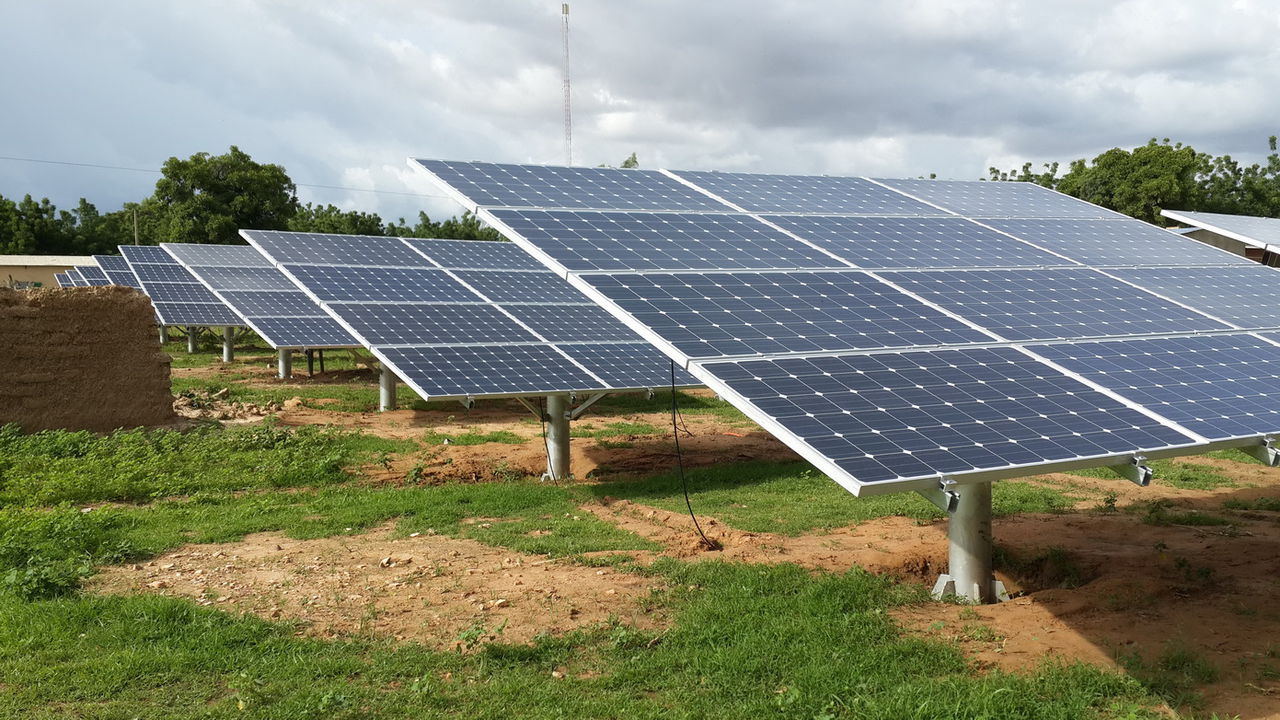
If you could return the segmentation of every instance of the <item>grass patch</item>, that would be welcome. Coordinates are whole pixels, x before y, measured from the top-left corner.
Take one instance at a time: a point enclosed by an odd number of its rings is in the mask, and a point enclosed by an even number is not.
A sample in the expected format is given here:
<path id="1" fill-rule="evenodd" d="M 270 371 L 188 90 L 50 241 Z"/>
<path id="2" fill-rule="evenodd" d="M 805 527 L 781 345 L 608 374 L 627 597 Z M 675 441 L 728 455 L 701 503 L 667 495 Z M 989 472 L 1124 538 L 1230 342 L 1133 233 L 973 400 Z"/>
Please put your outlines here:
<path id="1" fill-rule="evenodd" d="M 267 388 L 253 387 L 241 384 L 199 379 L 174 377 L 172 381 L 172 390 L 175 395 L 187 392 L 211 394 L 227 389 L 226 400 L 263 405 L 274 403 L 282 404 L 287 400 L 297 396 L 305 407 L 343 412 L 372 412 L 378 410 L 379 392 L 375 385 L 348 383 L 293 385 L 281 385 Z M 418 395 L 405 385 L 399 385 L 397 393 L 397 409 L 410 409 L 417 405 L 425 405 Z"/>
<path id="2" fill-rule="evenodd" d="M 1183 462 L 1167 460 L 1156 460 L 1148 463 L 1154 474 L 1154 482 L 1181 489 L 1210 490 L 1225 487 L 1236 487 L 1237 483 L 1211 467 L 1191 462 Z M 1086 477 L 1116 479 L 1120 477 L 1106 468 L 1089 468 L 1070 471 L 1068 474 Z M 1221 455 L 1231 455 L 1222 459 L 1236 460 L 1248 457 L 1237 451 L 1223 451 Z M 1209 453 L 1216 458 L 1219 453 Z"/>
<path id="3" fill-rule="evenodd" d="M 423 436 L 423 442 L 429 445 L 444 445 L 448 444 L 465 446 L 491 443 L 512 444 L 523 444 L 525 439 L 509 431 L 500 430 L 486 433 L 469 432 L 450 434 L 431 432 Z"/>
<path id="4" fill-rule="evenodd" d="M 16 425 L 0 426 L 0 505 L 51 505 L 63 502 L 144 501 L 167 496 L 199 492 L 278 487 L 319 486 L 348 480 L 347 468 L 378 453 L 409 451 L 416 446 L 411 442 L 389 440 L 334 428 L 285 428 L 267 422 L 224 430 L 211 425 L 186 432 L 137 429 L 102 436 L 85 431 L 53 430 L 24 435 Z"/>
<path id="5" fill-rule="evenodd" d="M 689 469 L 687 473 L 690 495 L 696 513 L 711 515 L 733 527 L 752 532 L 769 532 L 794 535 L 820 529 L 841 527 L 879 517 L 904 516 L 927 520 L 942 518 L 944 514 L 931 503 L 913 492 L 861 498 L 855 497 L 804 462 L 777 463 L 751 462 Z M 639 479 L 622 479 L 587 487 L 596 497 L 622 498 L 679 512 L 685 511 L 683 491 L 678 473 L 671 473 Z M 1024 483 L 1001 482 L 994 485 L 993 511 L 998 515 L 1031 512 L 1060 512 L 1070 507 L 1076 499 L 1055 489 Z"/>
<path id="6" fill-rule="evenodd" d="M 1136 651 L 1118 656 L 1117 660 L 1130 674 L 1137 678 L 1155 695 L 1161 698 L 1174 707 L 1199 708 L 1204 703 L 1196 687 L 1215 682 L 1219 676 L 1217 668 L 1183 643 L 1171 640 L 1155 658 L 1148 660 Z"/>
<path id="7" fill-rule="evenodd" d="M 1131 505 L 1129 509 L 1141 513 L 1143 522 L 1150 525 L 1163 526 L 1181 525 L 1186 526 L 1224 526 L 1232 524 L 1230 520 L 1218 516 L 1206 514 L 1195 510 L 1179 510 L 1168 500 L 1154 500 Z"/>
<path id="8" fill-rule="evenodd" d="M 669 434 L 669 429 L 661 429 L 649 423 L 624 421 L 609 423 L 600 428 L 591 423 L 579 423 L 572 425 L 570 433 L 572 438 L 612 439 L 622 437 Z"/>
<path id="9" fill-rule="evenodd" d="M 521 645 L 487 644 L 466 655 L 366 638 L 323 640 L 295 636 L 293 625 L 231 615 L 162 596 L 73 598 L 32 603 L 0 602 L 0 713 L 28 717 L 301 718 L 638 718 L 1005 718 L 1156 717 L 1138 681 L 1084 665 L 1031 667 L 1025 673 L 973 672 L 954 645 L 902 635 L 883 610 L 917 598 L 919 593 L 856 570 L 841 574 L 812 573 L 793 566 L 764 567 L 713 562 L 688 565 L 666 560 L 653 569 L 674 589 L 658 594 L 652 604 L 674 620 L 670 629 L 657 635 L 618 624 Z"/>
<path id="10" fill-rule="evenodd" d="M 652 399 L 641 393 L 628 393 L 608 395 L 593 405 L 591 411 L 594 415 L 603 416 L 640 413 L 669 413 L 671 408 L 670 390 L 663 391 L 660 387 Z M 677 390 L 677 403 L 680 413 L 687 415 L 713 416 L 727 423 L 753 425 L 754 423 L 731 404 L 706 393 L 693 394 Z"/>
<path id="11" fill-rule="evenodd" d="M 1236 510 L 1276 512 L 1280 512 L 1280 498 L 1266 497 L 1259 497 L 1254 499 L 1246 500 L 1233 498 L 1225 500 L 1223 504 L 1223 509 Z"/>

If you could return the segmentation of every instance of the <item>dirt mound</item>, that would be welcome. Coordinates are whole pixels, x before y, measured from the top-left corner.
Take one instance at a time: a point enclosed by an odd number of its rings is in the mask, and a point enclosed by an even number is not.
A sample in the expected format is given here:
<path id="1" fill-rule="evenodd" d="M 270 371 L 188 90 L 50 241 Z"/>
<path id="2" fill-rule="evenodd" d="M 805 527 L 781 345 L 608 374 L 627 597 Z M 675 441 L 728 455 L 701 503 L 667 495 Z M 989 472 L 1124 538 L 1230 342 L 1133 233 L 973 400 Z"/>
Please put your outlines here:
<path id="1" fill-rule="evenodd" d="M 541 633 L 559 633 L 606 623 L 612 616 L 639 627 L 654 627 L 660 622 L 636 603 L 658 583 L 653 579 L 498 549 L 467 540 L 429 534 L 396 538 L 389 527 L 371 533 L 302 541 L 274 533 L 254 534 L 237 543 L 187 546 L 145 564 L 107 568 L 92 580 L 91 588 L 104 593 L 151 592 L 186 597 L 202 604 L 269 617 L 304 621 L 306 633 L 327 637 L 358 632 L 418 641 L 441 649 L 466 649 L 483 641 L 528 642 Z"/>
<path id="2" fill-rule="evenodd" d="M 170 392 L 169 356 L 161 351 L 150 299 L 135 290 L 121 287 L 85 287 L 64 289 L 53 288 L 22 291 L 0 288 L 0 395 L 0 424 L 14 422 L 29 431 L 57 428 L 109 431 L 117 428 L 168 424 L 174 420 Z"/>
<path id="3" fill-rule="evenodd" d="M 252 422 L 281 411 L 290 401 L 283 405 L 278 403 L 255 404 L 229 400 L 229 389 L 225 388 L 216 391 L 198 390 L 185 390 L 173 398 L 173 409 L 179 416 L 189 419 L 211 419 L 223 421 L 241 421 Z"/>

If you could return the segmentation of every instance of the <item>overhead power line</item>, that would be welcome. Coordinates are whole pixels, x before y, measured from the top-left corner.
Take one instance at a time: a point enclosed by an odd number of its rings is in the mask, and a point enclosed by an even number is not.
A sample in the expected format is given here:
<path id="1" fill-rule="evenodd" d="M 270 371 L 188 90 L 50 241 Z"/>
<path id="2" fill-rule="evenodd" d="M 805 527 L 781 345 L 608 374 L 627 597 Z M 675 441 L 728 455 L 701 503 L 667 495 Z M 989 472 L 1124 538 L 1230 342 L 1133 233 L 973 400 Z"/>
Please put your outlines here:
<path id="1" fill-rule="evenodd" d="M 52 160 L 0 155 L 0 161 L 6 161 L 65 166 L 136 172 L 155 174 L 163 174 L 160 170 L 92 163 Z M 293 183 L 298 187 L 326 189 L 412 197 L 425 197 L 447 199 L 452 199 L 445 195 L 405 192 L 322 184 L 304 183 Z"/>

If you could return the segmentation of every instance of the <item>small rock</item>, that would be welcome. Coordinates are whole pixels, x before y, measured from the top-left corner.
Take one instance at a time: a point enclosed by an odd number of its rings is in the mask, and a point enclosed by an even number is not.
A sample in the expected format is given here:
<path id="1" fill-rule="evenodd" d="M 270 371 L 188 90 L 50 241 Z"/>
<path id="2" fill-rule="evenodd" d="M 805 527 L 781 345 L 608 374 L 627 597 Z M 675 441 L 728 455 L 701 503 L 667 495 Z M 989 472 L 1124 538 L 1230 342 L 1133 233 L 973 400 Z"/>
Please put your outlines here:
<path id="1" fill-rule="evenodd" d="M 159 580 L 148 583 L 147 586 L 154 589 L 166 588 L 170 587 L 170 583 L 166 581 L 162 580 Z"/>
<path id="2" fill-rule="evenodd" d="M 563 672 L 556 670 L 551 671 L 551 676 L 556 679 L 561 679 L 565 677 Z"/>

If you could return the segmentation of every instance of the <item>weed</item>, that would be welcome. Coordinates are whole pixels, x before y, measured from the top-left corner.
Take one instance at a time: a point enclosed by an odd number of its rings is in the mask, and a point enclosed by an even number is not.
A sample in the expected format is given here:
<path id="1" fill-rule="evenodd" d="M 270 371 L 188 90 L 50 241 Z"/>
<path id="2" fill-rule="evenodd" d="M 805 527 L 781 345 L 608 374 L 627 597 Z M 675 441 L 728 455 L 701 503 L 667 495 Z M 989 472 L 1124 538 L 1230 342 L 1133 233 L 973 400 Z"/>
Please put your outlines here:
<path id="1" fill-rule="evenodd" d="M 430 445 L 443 445 L 447 444 L 465 446 L 477 445 L 489 443 L 516 444 L 523 444 L 525 439 L 509 431 L 500 430 L 486 433 L 465 432 L 451 435 L 434 432 L 426 434 L 423 438 L 424 443 Z"/>
<path id="2" fill-rule="evenodd" d="M 1229 520 L 1216 516 L 1201 513 L 1194 510 L 1176 510 L 1169 499 L 1160 499 L 1141 503 L 1135 506 L 1142 515 L 1142 522 L 1150 525 L 1165 526 L 1179 525 L 1190 526 L 1225 526 L 1231 524 Z"/>
<path id="3" fill-rule="evenodd" d="M 1117 503 L 1119 495 L 1115 492 L 1107 492 L 1103 498 L 1095 509 L 1099 512 L 1106 513 L 1114 513 L 1118 512 Z"/>
<path id="4" fill-rule="evenodd" d="M 1280 498 L 1268 497 L 1260 497 L 1249 500 L 1245 500 L 1232 498 L 1224 501 L 1222 506 L 1226 509 L 1235 510 L 1246 510 L 1272 512 L 1280 512 Z"/>

